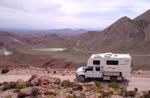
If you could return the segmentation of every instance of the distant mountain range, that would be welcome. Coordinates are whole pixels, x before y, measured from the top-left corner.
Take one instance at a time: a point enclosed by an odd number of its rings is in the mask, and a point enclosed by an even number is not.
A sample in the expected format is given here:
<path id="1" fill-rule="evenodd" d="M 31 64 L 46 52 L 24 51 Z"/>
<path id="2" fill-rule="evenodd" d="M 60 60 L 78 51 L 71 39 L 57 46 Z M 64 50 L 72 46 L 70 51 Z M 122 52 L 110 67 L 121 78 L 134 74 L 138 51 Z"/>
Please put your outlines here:
<path id="1" fill-rule="evenodd" d="M 39 54 L 32 53 L 31 51 L 26 52 L 31 49 L 32 47 L 34 52 L 35 51 L 34 49 L 43 47 L 47 48 L 54 47 L 63 47 L 69 49 L 70 53 L 71 53 L 76 52 L 74 53 L 75 55 L 77 50 L 80 50 L 85 52 L 87 51 L 92 53 L 93 52 L 100 52 L 98 53 L 105 52 L 127 53 L 136 54 L 149 55 L 150 53 L 150 10 L 149 10 L 144 13 L 140 15 L 134 19 L 131 19 L 126 16 L 123 17 L 118 20 L 103 30 L 101 31 L 97 31 L 79 30 L 63 29 L 59 30 L 31 31 L 1 31 L 0 34 L 0 49 L 2 53 L 2 54 L 7 51 L 6 50 L 13 53 L 13 55 L 7 56 L 0 56 L 0 67 L 3 65 L 7 65 L 7 61 L 8 62 L 8 66 L 13 64 L 15 66 L 20 66 L 17 64 L 26 64 L 38 66 L 50 66 L 54 64 L 59 65 L 54 67 L 56 68 L 62 66 L 64 67 L 67 66 L 71 67 L 75 63 L 71 62 L 67 62 L 64 60 L 54 59 L 49 55 Z M 134 57 L 133 62 L 133 63 L 137 65 L 137 64 L 142 65 L 142 69 L 144 64 L 146 68 L 150 68 L 147 65 L 149 65 L 150 63 L 148 57 Z M 51 63 L 51 59 L 52 59 L 53 63 Z M 60 65 L 58 64 L 64 64 L 62 65 L 58 66 Z"/>
<path id="2" fill-rule="evenodd" d="M 106 52 L 110 51 L 113 52 L 142 52 L 149 53 L 150 45 L 150 10 L 147 11 L 134 19 L 131 19 L 126 16 L 123 17 L 118 20 L 105 29 L 101 31 L 87 31 L 82 29 L 78 30 L 64 29 L 55 30 L 41 31 L 34 31 L 19 33 L 19 31 L 14 33 L 2 32 L 0 34 L 0 43 L 4 43 L 11 46 L 11 44 L 16 45 L 14 44 L 25 45 L 29 44 L 32 45 L 53 46 L 58 45 L 56 46 L 61 46 L 65 44 L 74 46 L 75 47 L 80 49 L 93 51 Z M 75 43 L 78 42 L 78 45 Z"/>
<path id="3" fill-rule="evenodd" d="M 26 32 L 19 34 L 17 31 L 17 34 L 5 32 L 1 32 L 0 35 L 0 43 L 4 43 L 11 46 L 11 44 L 16 45 L 14 44 L 24 45 L 28 45 L 56 46 L 61 46 L 65 44 L 70 45 L 83 50 L 93 51 L 106 52 L 142 52 L 149 53 L 150 45 L 150 10 L 146 11 L 146 12 L 139 16 L 134 19 L 131 19 L 126 16 L 123 17 L 118 20 L 105 29 L 101 31 L 88 31 L 80 29 L 80 30 L 63 29 L 57 30 L 39 31 L 35 33 L 35 31 L 30 32 Z"/>
<path id="4" fill-rule="evenodd" d="M 43 35 L 48 34 L 56 34 L 60 36 L 75 36 L 80 34 L 83 33 L 87 32 L 89 30 L 83 29 L 57 29 L 43 30 L 25 30 L 11 29 L 4 29 L 0 28 L 0 32 L 14 32 L 15 34 L 19 34 L 27 36 L 41 35 L 45 34 Z"/>

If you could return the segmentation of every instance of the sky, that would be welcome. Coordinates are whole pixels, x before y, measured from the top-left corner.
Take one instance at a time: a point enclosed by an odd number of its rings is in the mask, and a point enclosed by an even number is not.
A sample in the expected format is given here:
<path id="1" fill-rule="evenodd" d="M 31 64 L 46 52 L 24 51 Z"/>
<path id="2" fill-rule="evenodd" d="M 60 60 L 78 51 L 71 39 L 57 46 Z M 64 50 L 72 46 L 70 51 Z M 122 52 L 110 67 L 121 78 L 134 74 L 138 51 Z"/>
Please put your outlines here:
<path id="1" fill-rule="evenodd" d="M 146 11 L 150 9 L 150 0 L 0 0 L 0 28 L 11 29 L 58 29 L 63 28 L 80 29 L 84 28 L 84 29 L 88 28 L 89 29 L 98 29 L 104 28 L 108 26 L 120 18 L 124 16 L 128 16 L 132 19 Z"/>

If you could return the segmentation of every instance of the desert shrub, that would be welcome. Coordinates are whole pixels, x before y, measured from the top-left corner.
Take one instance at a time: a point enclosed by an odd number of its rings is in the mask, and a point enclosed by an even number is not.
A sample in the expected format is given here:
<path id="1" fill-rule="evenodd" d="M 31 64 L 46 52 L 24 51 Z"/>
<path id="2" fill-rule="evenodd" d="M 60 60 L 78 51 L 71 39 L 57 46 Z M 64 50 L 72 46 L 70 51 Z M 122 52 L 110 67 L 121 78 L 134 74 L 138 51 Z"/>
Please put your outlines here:
<path id="1" fill-rule="evenodd" d="M 134 90 L 129 90 L 131 91 L 126 91 L 125 93 L 125 97 L 135 97 L 136 95 L 136 91 Z"/>
<path id="2" fill-rule="evenodd" d="M 61 89 L 60 88 L 60 85 L 53 84 L 52 87 L 52 89 L 57 90 Z"/>
<path id="3" fill-rule="evenodd" d="M 104 91 L 104 90 L 100 88 L 96 88 L 92 90 L 96 93 L 103 93 Z"/>
<path id="4" fill-rule="evenodd" d="M 24 82 L 26 83 L 24 83 L 12 82 L 9 83 L 11 89 L 21 89 L 26 87 L 30 87 L 33 86 L 29 83 Z"/>
<path id="5" fill-rule="evenodd" d="M 138 92 L 138 88 L 134 88 L 135 92 Z"/>
<path id="6" fill-rule="evenodd" d="M 73 95 L 69 94 L 69 95 L 65 97 L 67 98 L 77 98 Z"/>
<path id="7" fill-rule="evenodd" d="M 113 95 L 114 92 L 112 91 L 107 92 L 110 94 L 108 95 Z"/>
<path id="8" fill-rule="evenodd" d="M 9 72 L 9 69 L 5 68 L 7 69 L 2 69 L 1 72 L 1 74 L 5 74 Z"/>
<path id="9" fill-rule="evenodd" d="M 51 95 L 47 95 L 46 98 L 56 98 L 56 96 Z"/>
<path id="10" fill-rule="evenodd" d="M 81 92 L 80 95 L 81 98 L 86 98 L 86 96 L 84 92 Z"/>
<path id="11" fill-rule="evenodd" d="M 145 91 L 141 97 L 142 98 L 150 98 L 150 91 L 146 92 Z"/>
<path id="12" fill-rule="evenodd" d="M 33 86 L 30 82 L 26 82 L 26 86 L 29 87 L 33 87 Z"/>
<path id="13" fill-rule="evenodd" d="M 13 98 L 10 96 L 11 95 L 4 97 L 6 98 Z"/>
<path id="14" fill-rule="evenodd" d="M 88 91 L 92 91 L 93 89 L 90 88 L 90 87 L 85 87 L 85 90 L 87 93 Z M 95 89 L 94 90 L 95 90 Z"/>
<path id="15" fill-rule="evenodd" d="M 61 84 L 61 86 L 65 88 L 72 87 L 73 85 L 72 81 L 71 83 L 70 80 L 63 80 Z"/>
<path id="16" fill-rule="evenodd" d="M 109 92 L 103 92 L 102 94 L 102 98 L 109 97 L 110 97 L 110 96 Z"/>
<path id="17" fill-rule="evenodd" d="M 98 97 L 99 98 L 103 98 L 100 94 Z"/>
<path id="18" fill-rule="evenodd" d="M 83 85 L 85 89 L 85 91 L 92 91 L 96 89 L 97 87 L 96 88 L 95 84 L 91 83 L 89 84 L 87 84 Z"/>
<path id="19" fill-rule="evenodd" d="M 57 94 L 57 92 L 49 90 L 44 93 L 46 95 L 56 96 Z"/>
<path id="20" fill-rule="evenodd" d="M 38 96 L 39 92 L 37 88 L 33 87 L 32 90 L 31 96 L 34 98 Z"/>
<path id="21" fill-rule="evenodd" d="M 126 96 L 125 95 L 126 90 L 124 88 L 120 89 L 120 91 L 118 93 L 118 95 L 122 96 Z"/>
<path id="22" fill-rule="evenodd" d="M 111 82 L 109 85 L 109 87 L 114 88 L 116 90 L 120 88 L 119 84 L 118 84 L 115 82 Z"/>
<path id="23" fill-rule="evenodd" d="M 17 84 L 17 82 L 10 82 L 9 85 L 10 83 L 10 88 L 13 89 L 15 89 Z"/>
<path id="24" fill-rule="evenodd" d="M 102 89 L 103 88 L 104 88 L 100 82 L 95 80 L 93 81 L 96 86 L 97 87 Z"/>
<path id="25" fill-rule="evenodd" d="M 75 84 L 74 86 L 73 84 L 73 90 L 78 90 L 82 91 L 83 90 L 83 86 L 79 84 Z"/>
<path id="26" fill-rule="evenodd" d="M 15 89 L 19 89 L 17 90 L 22 89 L 27 87 L 26 83 L 18 83 L 15 85 Z"/>

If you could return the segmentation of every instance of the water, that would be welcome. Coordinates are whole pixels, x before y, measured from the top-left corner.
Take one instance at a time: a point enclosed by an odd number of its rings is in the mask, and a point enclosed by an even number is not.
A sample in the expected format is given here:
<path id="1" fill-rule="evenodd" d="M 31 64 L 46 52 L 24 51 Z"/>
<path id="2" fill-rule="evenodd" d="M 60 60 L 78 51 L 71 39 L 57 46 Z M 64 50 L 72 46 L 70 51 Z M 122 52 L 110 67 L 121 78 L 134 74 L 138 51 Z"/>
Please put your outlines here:
<path id="1" fill-rule="evenodd" d="M 65 48 L 40 48 L 42 49 L 37 49 L 35 50 L 42 51 L 47 51 L 48 52 L 49 51 L 56 52 L 68 50 Z"/>

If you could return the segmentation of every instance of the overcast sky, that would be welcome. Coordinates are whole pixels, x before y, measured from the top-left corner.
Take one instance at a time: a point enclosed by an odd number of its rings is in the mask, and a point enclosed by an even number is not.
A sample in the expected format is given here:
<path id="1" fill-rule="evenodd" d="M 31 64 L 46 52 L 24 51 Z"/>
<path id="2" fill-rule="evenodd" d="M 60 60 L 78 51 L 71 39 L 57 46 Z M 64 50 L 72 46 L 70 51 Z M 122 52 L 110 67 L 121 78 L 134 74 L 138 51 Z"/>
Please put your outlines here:
<path id="1" fill-rule="evenodd" d="M 32 29 L 49 29 L 70 28 L 74 28 L 72 29 L 79 28 L 103 28 L 109 25 L 115 21 L 119 18 L 123 16 L 127 16 L 131 18 L 133 18 L 150 9 L 150 0 L 0 0 L 0 28 L 5 28 Z"/>

